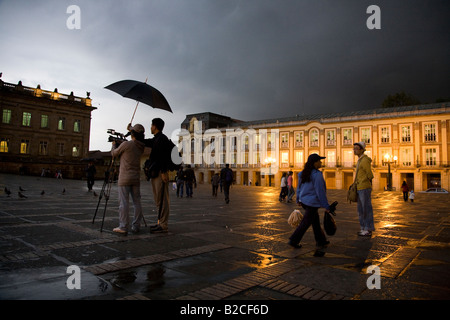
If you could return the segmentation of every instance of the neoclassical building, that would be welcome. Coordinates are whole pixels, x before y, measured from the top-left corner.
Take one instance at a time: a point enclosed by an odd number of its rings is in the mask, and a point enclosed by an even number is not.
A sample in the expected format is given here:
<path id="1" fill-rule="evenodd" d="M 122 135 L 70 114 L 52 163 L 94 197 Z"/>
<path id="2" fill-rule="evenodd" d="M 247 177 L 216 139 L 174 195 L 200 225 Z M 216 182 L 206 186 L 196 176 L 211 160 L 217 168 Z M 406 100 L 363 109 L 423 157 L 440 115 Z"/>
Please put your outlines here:
<path id="1" fill-rule="evenodd" d="M 18 84 L 3 82 L 0 78 L 0 109 L 2 116 L 0 127 L 0 172 L 40 175 L 43 169 L 48 169 L 52 176 L 56 170 L 61 170 L 64 177 L 73 178 L 81 178 L 84 174 L 86 163 L 82 163 L 82 159 L 88 156 L 91 118 L 91 112 L 97 108 L 91 106 L 91 100 L 88 92 L 85 98 L 59 93 L 57 89 L 50 91 L 41 89 L 39 84 L 36 88 L 23 86 L 20 80 Z"/>
<path id="2" fill-rule="evenodd" d="M 329 189 L 346 189 L 353 181 L 357 158 L 353 153 L 353 143 L 363 140 L 366 144 L 366 154 L 371 157 L 374 176 L 373 185 L 374 190 L 399 190 L 403 181 L 407 182 L 410 188 L 419 191 L 438 186 L 450 190 L 450 152 L 449 148 L 450 136 L 450 102 L 443 103 L 391 108 L 381 108 L 362 111 L 334 113 L 315 115 L 297 115 L 292 117 L 254 121 L 241 121 L 211 113 L 189 114 L 181 125 L 179 146 L 183 155 L 183 163 L 195 166 L 197 181 L 209 183 L 213 174 L 219 171 L 228 162 L 235 173 L 235 184 L 268 185 L 279 187 L 282 173 L 293 170 L 295 182 L 309 155 L 315 153 L 325 156 L 323 172 Z"/>

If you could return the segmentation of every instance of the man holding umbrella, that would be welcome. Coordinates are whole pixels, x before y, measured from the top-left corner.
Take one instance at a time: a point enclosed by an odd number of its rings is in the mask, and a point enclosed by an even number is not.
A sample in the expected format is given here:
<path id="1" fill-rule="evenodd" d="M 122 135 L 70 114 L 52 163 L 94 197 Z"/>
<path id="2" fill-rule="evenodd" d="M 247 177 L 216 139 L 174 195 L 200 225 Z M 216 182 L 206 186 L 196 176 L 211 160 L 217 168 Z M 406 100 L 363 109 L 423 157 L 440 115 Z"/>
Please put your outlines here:
<path id="1" fill-rule="evenodd" d="M 163 120 L 159 118 L 152 119 L 151 132 L 154 136 L 152 139 L 145 139 L 145 146 L 151 148 L 150 158 L 149 156 L 150 164 L 151 180 L 154 199 L 158 212 L 158 223 L 150 228 L 150 233 L 161 233 L 168 232 L 169 206 L 169 191 L 168 184 L 169 180 L 168 169 L 168 165 L 170 161 L 170 150 L 167 150 L 168 146 L 168 137 L 162 132 L 165 124 Z"/>

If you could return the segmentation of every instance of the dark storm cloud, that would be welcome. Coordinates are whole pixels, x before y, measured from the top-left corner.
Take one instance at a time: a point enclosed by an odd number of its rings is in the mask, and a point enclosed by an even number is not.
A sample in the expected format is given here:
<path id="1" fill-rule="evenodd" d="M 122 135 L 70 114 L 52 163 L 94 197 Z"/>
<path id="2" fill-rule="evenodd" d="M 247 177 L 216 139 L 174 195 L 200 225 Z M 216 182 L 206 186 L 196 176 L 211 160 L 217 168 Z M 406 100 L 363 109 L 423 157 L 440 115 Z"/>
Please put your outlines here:
<path id="1" fill-rule="evenodd" d="M 174 111 L 170 116 L 141 105 L 137 114 L 141 122 L 148 122 L 154 114 L 167 118 L 169 131 L 177 128 L 186 114 L 209 111 L 244 120 L 251 120 L 281 116 L 367 109 L 379 106 L 387 95 L 402 91 L 412 94 L 423 102 L 432 102 L 439 97 L 450 98 L 448 80 L 450 51 L 448 37 L 450 4 L 446 1 L 356 1 L 244 0 L 76 1 L 0 1 L 0 24 L 5 44 L 0 52 L 4 81 L 23 79 L 25 85 L 41 84 L 50 91 L 55 87 L 80 95 L 89 90 L 97 110 L 92 113 L 92 128 L 100 134 L 108 127 L 124 127 L 133 110 L 134 103 L 105 90 L 104 86 L 122 79 L 147 80 L 166 96 Z M 66 26 L 66 8 L 74 3 L 81 8 L 81 30 L 68 30 Z M 374 4 L 381 8 L 381 30 L 370 30 L 366 27 L 367 7 Z"/>

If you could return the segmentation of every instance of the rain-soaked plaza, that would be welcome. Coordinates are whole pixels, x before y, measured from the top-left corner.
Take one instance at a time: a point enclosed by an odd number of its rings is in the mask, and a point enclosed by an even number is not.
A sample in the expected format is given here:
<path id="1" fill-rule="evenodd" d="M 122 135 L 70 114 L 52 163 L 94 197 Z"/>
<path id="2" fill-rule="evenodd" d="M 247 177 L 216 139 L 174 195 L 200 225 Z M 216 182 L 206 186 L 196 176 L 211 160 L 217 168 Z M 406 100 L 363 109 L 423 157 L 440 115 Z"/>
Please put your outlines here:
<path id="1" fill-rule="evenodd" d="M 0 299 L 48 299 L 63 300 L 72 299 L 231 300 L 373 300 L 450 299 L 450 227 L 449 212 L 450 194 L 416 194 L 415 203 L 403 201 L 401 192 L 373 192 L 373 201 L 376 230 L 370 239 L 357 236 L 359 229 L 356 205 L 345 202 L 345 190 L 328 190 L 328 200 L 339 202 L 336 213 L 337 233 L 328 237 L 330 244 L 322 257 L 315 256 L 316 246 L 311 227 L 302 240 L 303 247 L 298 250 L 287 245 L 288 239 L 293 229 L 287 222 L 288 215 L 297 207 L 295 203 L 280 203 L 278 199 L 279 189 L 266 187 L 232 186 L 229 205 L 225 203 L 223 193 L 213 198 L 210 185 L 198 185 L 192 198 L 177 198 L 174 191 L 170 189 L 171 211 L 168 233 L 152 234 L 144 226 L 140 233 L 120 237 L 111 231 L 118 225 L 117 185 L 112 185 L 102 232 L 100 232 L 105 204 L 105 197 L 99 201 L 103 181 L 96 181 L 93 192 L 87 192 L 86 181 L 0 174 Z M 155 224 L 157 215 L 149 182 L 141 181 L 142 204 L 147 225 Z M 380 274 L 369 272 L 375 265 Z M 99 203 L 99 209 L 93 224 L 94 212 Z M 12 191 L 9 197 L 5 192 L 5 187 Z M 20 187 L 23 191 L 24 198 L 19 197 Z M 80 288 L 69 289 L 78 282 Z M 70 271 L 69 266 L 80 271 Z"/>

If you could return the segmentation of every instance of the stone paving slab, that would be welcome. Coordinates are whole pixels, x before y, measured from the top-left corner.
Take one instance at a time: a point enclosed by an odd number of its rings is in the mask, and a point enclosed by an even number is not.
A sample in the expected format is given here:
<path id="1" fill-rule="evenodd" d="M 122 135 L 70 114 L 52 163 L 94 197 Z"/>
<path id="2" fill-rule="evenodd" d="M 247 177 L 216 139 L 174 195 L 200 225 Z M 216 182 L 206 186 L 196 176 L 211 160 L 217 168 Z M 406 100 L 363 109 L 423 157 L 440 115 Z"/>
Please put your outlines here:
<path id="1" fill-rule="evenodd" d="M 401 192 L 374 192 L 373 197 L 376 230 L 371 238 L 360 238 L 355 233 L 360 229 L 355 204 L 344 203 L 345 190 L 328 190 L 328 199 L 339 201 L 336 219 L 338 226 L 336 235 L 328 238 L 331 243 L 322 257 L 315 257 L 315 241 L 311 229 L 305 234 L 302 249 L 293 249 L 286 244 L 293 229 L 286 222 L 291 211 L 298 208 L 295 204 L 279 203 L 278 188 L 238 186 L 231 187 L 231 203 L 226 205 L 221 192 L 217 198 L 211 197 L 210 185 L 198 185 L 192 198 L 177 198 L 171 189 L 171 214 L 168 234 L 150 234 L 146 228 L 136 235 L 118 236 L 111 231 L 118 223 L 117 187 L 113 184 L 106 212 L 102 203 L 93 224 L 93 219 L 103 182 L 97 181 L 92 192 L 87 192 L 86 181 L 65 180 L 0 174 L 0 299 L 41 299 L 64 300 L 77 299 L 138 300 L 235 300 L 248 299 L 271 300 L 377 300 L 450 299 L 450 226 L 449 195 L 418 194 L 414 203 L 403 202 Z M 146 223 L 150 225 L 156 222 L 156 211 L 149 182 L 143 181 L 141 186 L 142 202 Z M 69 290 L 66 285 L 68 265 L 78 265 L 81 271 L 82 290 Z M 366 269 L 373 264 L 380 268 L 381 289 L 368 289 Z M 19 186 L 26 189 L 27 199 L 18 199 L 17 192 Z M 9 197 L 3 192 L 5 186 L 15 192 Z M 105 216 L 102 232 L 99 231 L 104 212 Z"/>

